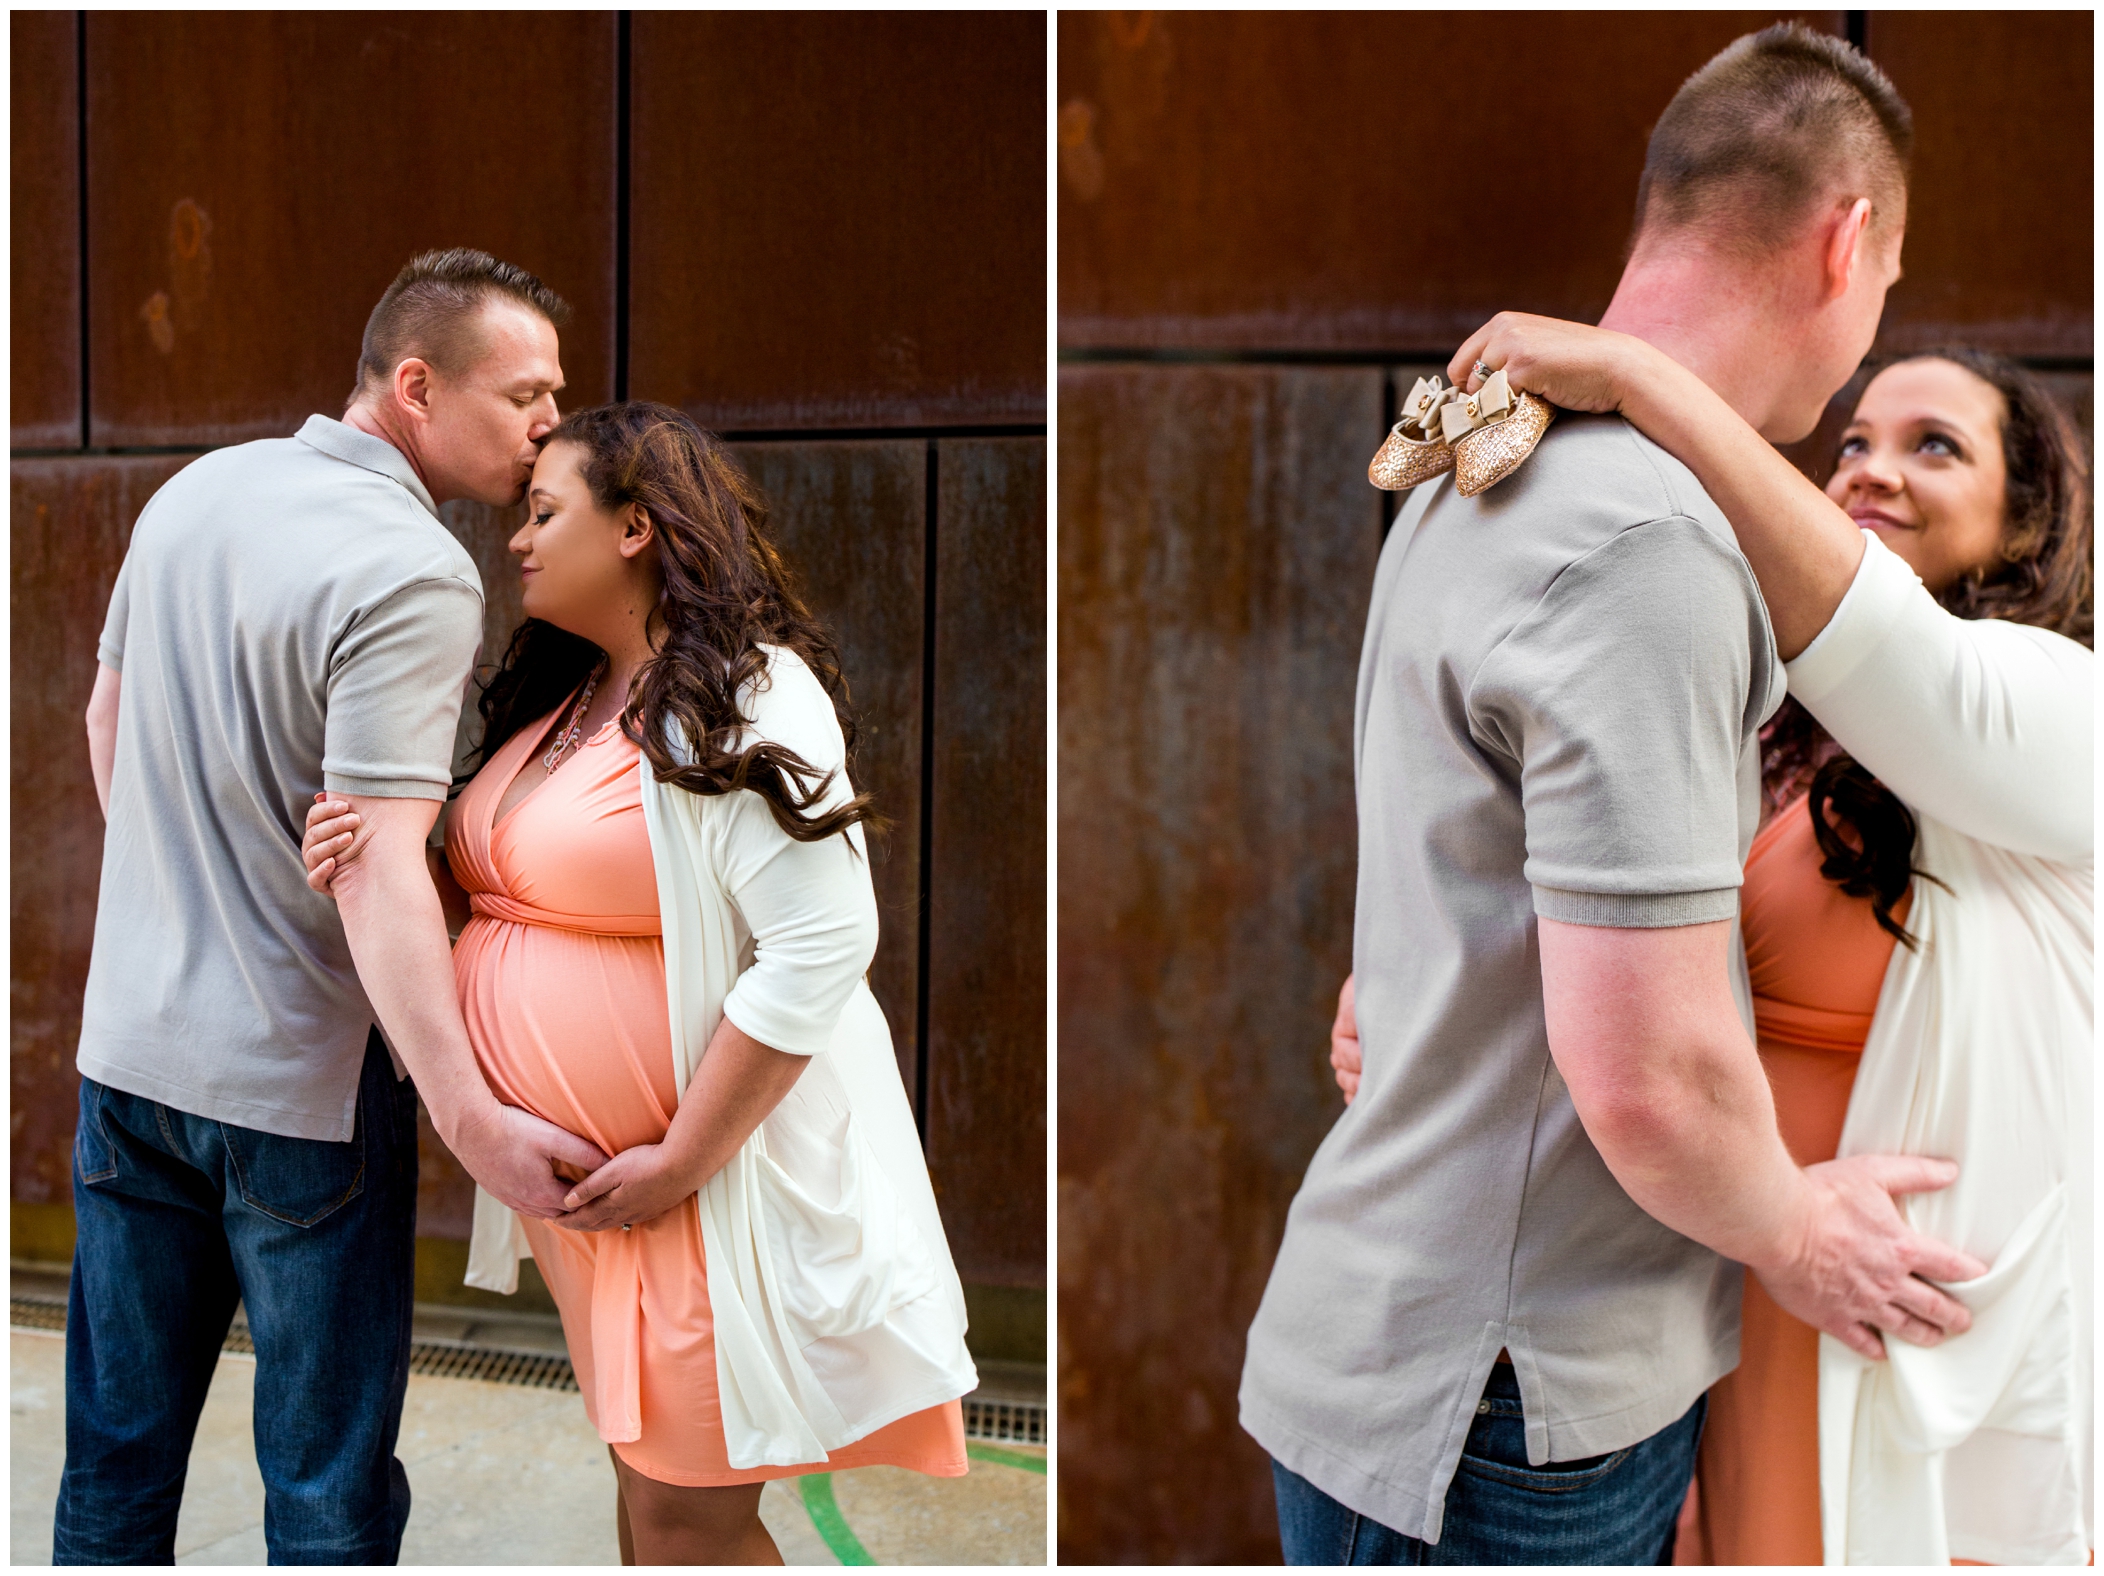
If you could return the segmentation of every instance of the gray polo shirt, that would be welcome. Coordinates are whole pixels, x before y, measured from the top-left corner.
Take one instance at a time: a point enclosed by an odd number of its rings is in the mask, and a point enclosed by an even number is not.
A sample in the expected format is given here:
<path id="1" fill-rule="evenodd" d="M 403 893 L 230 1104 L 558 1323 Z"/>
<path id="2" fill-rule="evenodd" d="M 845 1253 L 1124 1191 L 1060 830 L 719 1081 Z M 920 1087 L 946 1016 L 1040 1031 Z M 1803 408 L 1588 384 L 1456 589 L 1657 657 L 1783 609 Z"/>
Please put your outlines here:
<path id="1" fill-rule="evenodd" d="M 379 797 L 445 799 L 462 700 L 479 645 L 483 595 L 474 561 L 437 519 L 431 497 L 405 458 L 387 442 L 317 414 L 293 438 L 253 442 L 204 455 L 171 479 L 142 511 L 113 592 L 98 656 L 122 674 L 113 780 L 77 1065 L 86 1077 L 191 1113 L 286 1136 L 348 1141 L 372 1010 L 356 974 L 335 902 L 306 888 L 299 848 L 306 810 L 316 789 Z"/>
<path id="2" fill-rule="evenodd" d="M 1758 818 L 1758 728 L 1782 697 L 1765 607 L 1725 520 L 1685 468 L 1617 418 L 1561 417 L 1520 472 L 1471 501 L 1445 480 L 1418 488 L 1395 523 L 1378 567 L 1360 668 L 1355 737 L 1360 845 L 1354 959 L 1364 1071 L 1358 1094 L 1311 1161 L 1249 1339 L 1241 1396 L 1243 1426 L 1278 1460 L 1351 1508 L 1403 1533 L 1436 1542 L 1448 1484 L 1499 1348 L 1515 1361 L 1531 1462 L 1587 1458 L 1635 1444 L 1674 1420 L 1736 1362 L 1740 1269 L 1646 1216 L 1617 1184 L 1583 1130 L 1548 1050 L 1535 916 L 1595 926 L 1662 927 L 1735 919 L 1742 865 Z"/>

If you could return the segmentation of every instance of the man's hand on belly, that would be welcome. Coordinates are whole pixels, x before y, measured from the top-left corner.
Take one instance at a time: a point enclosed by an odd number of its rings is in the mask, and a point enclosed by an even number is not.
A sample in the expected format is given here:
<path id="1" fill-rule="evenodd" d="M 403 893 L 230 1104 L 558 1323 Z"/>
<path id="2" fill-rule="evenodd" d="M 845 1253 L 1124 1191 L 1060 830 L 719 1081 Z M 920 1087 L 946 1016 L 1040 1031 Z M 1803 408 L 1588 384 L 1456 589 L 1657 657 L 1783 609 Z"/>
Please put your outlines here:
<path id="1" fill-rule="evenodd" d="M 1752 1268 L 1784 1309 L 1874 1359 L 1883 1355 L 1881 1331 L 1927 1346 L 1970 1327 L 1968 1311 L 1929 1280 L 1963 1280 L 1986 1272 L 1979 1262 L 1906 1226 L 1892 1195 L 1945 1187 L 1958 1173 L 1954 1163 L 1922 1157 L 1859 1157 L 1799 1169 L 1781 1142 L 1767 1079 L 1732 998 L 1727 971 L 1729 922 L 1654 928 L 1584 927 L 1545 919 L 1538 922 L 1544 1005 L 1551 1053 L 1587 1134 L 1619 1184 L 1642 1209 L 1666 1226 Z"/>

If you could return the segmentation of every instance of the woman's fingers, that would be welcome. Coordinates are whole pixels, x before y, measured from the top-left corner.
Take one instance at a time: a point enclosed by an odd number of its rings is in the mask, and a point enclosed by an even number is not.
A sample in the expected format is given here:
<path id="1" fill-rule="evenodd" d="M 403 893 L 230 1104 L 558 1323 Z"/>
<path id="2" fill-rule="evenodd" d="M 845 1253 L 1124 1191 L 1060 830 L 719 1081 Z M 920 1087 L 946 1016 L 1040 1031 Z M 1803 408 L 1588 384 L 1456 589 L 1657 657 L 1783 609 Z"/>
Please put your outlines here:
<path id="1" fill-rule="evenodd" d="M 351 809 L 347 801 L 317 792 L 315 804 L 307 811 L 306 824 L 311 831 L 317 821 L 343 815 Z"/>
<path id="2" fill-rule="evenodd" d="M 303 847 L 311 847 L 321 842 L 344 837 L 353 832 L 362 822 L 355 814 L 349 814 L 319 822 L 310 822 L 303 836 Z"/>
<path id="3" fill-rule="evenodd" d="M 330 883 L 335 866 L 334 858 L 330 858 L 310 867 L 307 876 L 307 884 L 314 890 L 325 895 L 330 895 Z"/>
<path id="4" fill-rule="evenodd" d="M 573 1211 L 604 1195 L 609 1194 L 620 1185 L 622 1178 L 615 1161 L 610 1160 L 574 1185 L 563 1201 L 564 1209 Z"/>
<path id="5" fill-rule="evenodd" d="M 1450 360 L 1447 370 L 1448 381 L 1456 387 L 1468 389 L 1475 362 L 1484 357 L 1500 318 L 1494 318 L 1473 333 Z"/>

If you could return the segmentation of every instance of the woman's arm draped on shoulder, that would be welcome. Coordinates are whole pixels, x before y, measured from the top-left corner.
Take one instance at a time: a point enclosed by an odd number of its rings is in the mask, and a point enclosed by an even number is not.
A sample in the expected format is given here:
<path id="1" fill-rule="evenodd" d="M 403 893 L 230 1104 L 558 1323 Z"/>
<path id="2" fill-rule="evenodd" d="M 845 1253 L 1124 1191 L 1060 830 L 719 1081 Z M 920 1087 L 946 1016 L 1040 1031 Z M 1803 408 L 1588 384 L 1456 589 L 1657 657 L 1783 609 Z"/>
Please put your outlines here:
<path id="1" fill-rule="evenodd" d="M 1855 758 L 1912 808 L 1972 838 L 2017 852 L 2064 861 L 2087 859 L 2094 851 L 2093 743 L 2093 654 L 2060 634 L 2000 620 L 1961 620 L 1938 605 L 1904 562 L 1866 530 L 1864 558 L 1852 589 L 1825 631 L 1788 668 L 1790 691 Z"/>
<path id="2" fill-rule="evenodd" d="M 1858 526 L 1696 375 L 1647 343 L 1628 335 L 1559 320 L 1509 313 L 1494 318 L 1457 353 L 1452 365 L 1464 379 L 1476 359 L 1505 370 L 1511 384 L 1571 410 L 1619 411 L 1631 424 L 1687 465 L 1731 524 L 1768 607 L 1779 655 L 1787 662 L 1809 645 L 1831 618 L 1854 578 L 1862 550 Z"/>
<path id="3" fill-rule="evenodd" d="M 1911 806 L 1969 836 L 2016 851 L 2064 860 L 2092 853 L 2092 654 L 2064 637 L 1998 620 L 1964 620 L 1941 608 L 1900 560 L 1877 543 L 1695 375 L 1640 339 L 1590 327 L 1518 314 L 1500 314 L 1458 352 L 1453 365 L 1463 376 L 1477 358 L 1506 370 L 1510 383 L 1572 409 L 1614 410 L 1689 467 L 1728 519 L 1760 586 L 1793 692 L 1845 749 Z"/>

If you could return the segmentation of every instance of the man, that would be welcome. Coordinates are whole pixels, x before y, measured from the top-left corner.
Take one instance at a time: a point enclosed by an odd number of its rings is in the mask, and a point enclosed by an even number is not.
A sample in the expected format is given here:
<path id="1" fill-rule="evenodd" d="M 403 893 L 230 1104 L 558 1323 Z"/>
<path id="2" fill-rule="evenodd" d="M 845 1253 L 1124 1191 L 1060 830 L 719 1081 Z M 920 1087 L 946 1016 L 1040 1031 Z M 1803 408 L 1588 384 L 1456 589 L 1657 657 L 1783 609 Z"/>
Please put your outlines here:
<path id="1" fill-rule="evenodd" d="M 1982 1267 L 1907 1230 L 1890 1195 L 1948 1184 L 1955 1168 L 1937 1160 L 1863 1157 L 1800 1170 L 1784 1150 L 1755 1048 L 1736 921 L 1740 871 L 1758 819 L 1758 728 L 1783 697 L 1774 642 L 1757 587 L 1724 518 L 1687 470 L 1616 418 L 1564 416 L 1519 473 L 1471 501 L 1438 484 L 1420 488 L 1394 524 L 1373 589 L 1355 720 L 1360 837 L 1354 976 L 1365 1069 L 1355 1102 L 1313 1159 L 1252 1330 L 1241 1396 L 1243 1425 L 1272 1453 L 1285 1555 L 1291 1563 L 1646 1564 L 1668 1560 L 1710 1385 L 1736 1364 L 1740 1264 L 1753 1268 L 1782 1307 L 1867 1351 L 1881 1328 L 1927 1342 L 1966 1327 L 1965 1310 L 1918 1276 L 1956 1280 Z M 1652 135 L 1631 258 L 1603 324 L 1647 339 L 1698 372 L 1771 440 L 1802 438 L 1870 347 L 1901 248 L 1911 120 L 1889 82 L 1840 41 L 1790 25 L 1739 40 L 1683 85 Z"/>
<path id="2" fill-rule="evenodd" d="M 272 1563 L 393 1564 L 409 1508 L 408 1480 L 393 1453 L 406 1386 L 413 1275 L 417 1093 L 447 1145 L 485 1189 L 542 1219 L 563 1214 L 554 1161 L 594 1169 L 606 1159 L 593 1145 L 496 1100 L 477 1071 L 453 997 L 447 934 L 423 848 L 449 786 L 456 724 L 480 638 L 482 595 L 475 564 L 436 517 L 444 501 L 519 502 L 541 438 L 557 423 L 559 298 L 534 276 L 479 252 L 455 249 L 414 258 L 372 311 L 345 419 L 312 416 L 297 434 L 204 455 L 166 484 L 141 515 L 111 599 L 87 721 L 91 760 L 108 827 L 78 1058 L 83 1077 L 73 1176 L 78 1235 L 67 1322 L 67 1456 L 54 1529 L 57 1563 L 169 1563 L 194 1427 L 237 1299 L 244 1301 L 257 1356 L 255 1423 Z M 298 850 L 307 802 L 323 786 L 356 806 L 369 836 L 360 881 L 339 883 L 336 901 L 307 889 Z"/>

